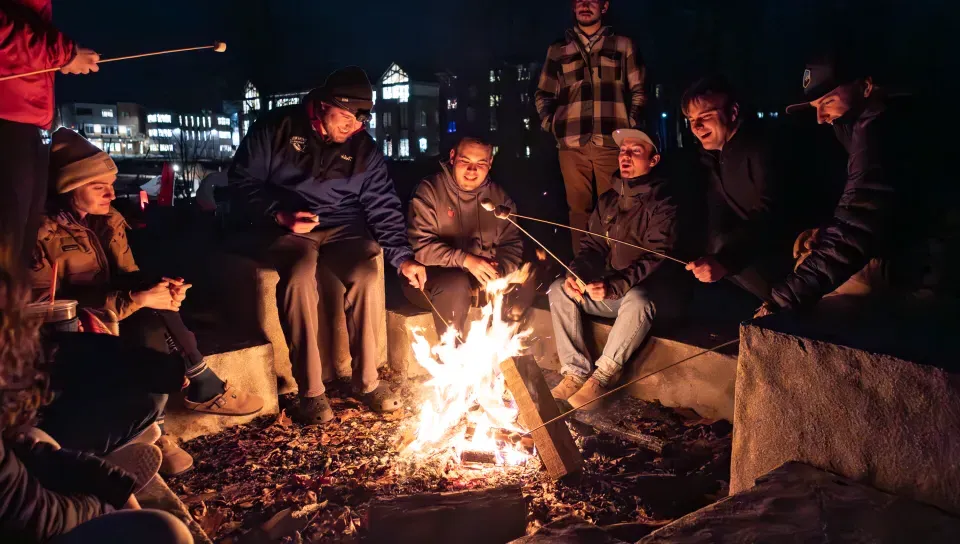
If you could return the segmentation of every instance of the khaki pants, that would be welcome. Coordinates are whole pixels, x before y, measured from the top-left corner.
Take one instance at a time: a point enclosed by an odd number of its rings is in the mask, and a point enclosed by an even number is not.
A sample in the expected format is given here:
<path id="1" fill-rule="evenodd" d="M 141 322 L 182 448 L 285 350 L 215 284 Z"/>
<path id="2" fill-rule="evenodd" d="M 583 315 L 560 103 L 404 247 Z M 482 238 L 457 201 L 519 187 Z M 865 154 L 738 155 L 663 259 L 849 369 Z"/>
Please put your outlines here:
<path id="1" fill-rule="evenodd" d="M 289 347 L 293 373 L 302 397 L 314 397 L 324 393 L 323 369 L 319 342 L 332 343 L 334 336 L 334 312 L 343 311 L 345 315 L 352 363 L 352 385 L 357 392 L 365 393 L 374 390 L 379 384 L 377 368 L 379 364 L 376 338 L 377 324 L 385 319 L 385 301 L 376 260 L 381 251 L 379 245 L 372 240 L 347 234 L 350 227 L 336 227 L 328 229 L 320 229 L 301 235 L 290 233 L 280 235 L 267 244 L 265 257 L 276 267 L 280 278 L 277 288 L 277 301 L 281 324 Z M 322 315 L 317 306 L 324 308 Z"/>
<path id="2" fill-rule="evenodd" d="M 570 226 L 586 230 L 590 216 L 593 211 L 596 198 L 611 189 L 611 178 L 619 170 L 618 159 L 619 150 L 590 143 L 580 148 L 560 149 L 559 160 L 567 197 Z M 571 230 L 574 254 L 579 253 L 581 240 L 584 234 Z"/>

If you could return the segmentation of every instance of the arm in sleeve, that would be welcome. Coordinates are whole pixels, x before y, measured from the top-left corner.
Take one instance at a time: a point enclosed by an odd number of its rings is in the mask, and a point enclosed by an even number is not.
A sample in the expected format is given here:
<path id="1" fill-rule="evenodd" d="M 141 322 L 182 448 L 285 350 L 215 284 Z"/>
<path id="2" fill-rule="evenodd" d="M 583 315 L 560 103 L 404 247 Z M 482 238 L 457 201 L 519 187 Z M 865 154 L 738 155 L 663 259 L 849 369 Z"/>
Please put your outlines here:
<path id="1" fill-rule="evenodd" d="M 438 224 L 436 210 L 436 198 L 430 185 L 422 182 L 417 188 L 409 206 L 409 220 L 408 235 L 416 260 L 426 266 L 436 266 L 452 268 L 462 267 L 466 253 L 443 242 L 438 235 Z"/>
<path id="2" fill-rule="evenodd" d="M 875 256 L 890 227 L 896 196 L 892 180 L 888 178 L 880 160 L 884 152 L 877 141 L 862 141 L 851 154 L 848 161 L 848 178 L 842 197 L 833 217 L 820 231 L 818 245 L 798 268 L 771 292 L 773 300 L 782 309 L 795 308 L 815 303 L 841 285 L 862 268 Z M 900 150 L 888 150 L 894 154 Z"/>
<path id="3" fill-rule="evenodd" d="M 554 114 L 557 108 L 557 100 L 560 87 L 559 75 L 561 71 L 560 64 L 553 54 L 553 47 L 548 50 L 547 57 L 543 66 L 535 95 L 535 103 L 541 123 L 542 129 L 547 132 L 552 132 L 553 128 Z"/>
<path id="4" fill-rule="evenodd" d="M 676 205 L 670 198 L 660 203 L 653 212 L 653 216 L 647 230 L 643 233 L 641 246 L 670 255 L 676 242 L 678 226 Z M 644 252 L 641 256 L 629 267 L 609 277 L 608 282 L 612 298 L 620 298 L 630 289 L 646 279 L 663 264 L 664 259 L 651 253 Z"/>
<path id="5" fill-rule="evenodd" d="M 376 240 L 383 249 L 385 259 L 398 270 L 403 262 L 412 259 L 414 255 L 407 238 L 407 231 L 399 197 L 396 192 L 394 182 L 390 177 L 384 159 L 377 151 L 370 155 L 360 195 L 360 200 L 364 210 L 366 221 Z"/>
<path id="6" fill-rule="evenodd" d="M 60 494 L 45 488 L 38 479 L 31 475 L 24 464 L 7 446 L 5 440 L 0 446 L 0 533 L 8 536 L 15 535 L 27 541 L 43 542 L 69 531 L 82 523 L 99 516 L 113 511 L 115 509 L 90 493 Z"/>
<path id="7" fill-rule="evenodd" d="M 750 180 L 758 196 L 759 201 L 756 207 L 748 212 L 747 220 L 729 235 L 728 241 L 715 257 L 732 275 L 740 272 L 758 257 L 772 250 L 771 245 L 781 230 L 776 218 L 781 217 L 779 183 L 782 178 L 781 162 L 774 155 L 773 150 L 767 148 L 760 155 L 749 160 Z"/>
<path id="8" fill-rule="evenodd" d="M 634 126 L 642 125 L 642 110 L 645 105 L 647 100 L 645 88 L 645 66 L 642 57 L 636 53 L 632 40 L 628 40 L 628 45 L 626 55 L 626 70 L 627 86 L 629 94 L 628 101 L 629 116 Z"/>
<path id="9" fill-rule="evenodd" d="M 273 153 L 271 131 L 265 120 L 259 120 L 251 129 L 240 143 L 228 173 L 228 184 L 231 188 L 232 201 L 243 210 L 251 220 L 271 218 L 276 211 L 277 203 L 268 184 Z"/>
<path id="10" fill-rule="evenodd" d="M 606 269 L 606 263 L 610 248 L 604 239 L 586 234 L 581 237 L 580 250 L 569 267 L 585 282 L 589 283 L 599 274 Z M 597 205 L 588 222 L 588 231 L 596 233 L 604 233 L 604 226 L 600 217 L 605 207 L 602 202 Z"/>
<path id="11" fill-rule="evenodd" d="M 76 54 L 76 47 L 74 43 L 51 24 L 41 19 L 34 11 L 14 2 L 5 0 L 0 2 L 0 75 L 9 75 L 46 69 L 63 67 L 71 61 Z"/>
<path id="12" fill-rule="evenodd" d="M 511 221 L 499 221 L 498 227 L 496 245 L 497 243 L 496 257 L 497 261 L 502 265 L 504 272 L 509 274 L 519 269 L 523 256 L 524 247 L 522 235 L 517 227 Z M 514 202 L 508 196 L 504 200 L 504 204 L 516 213 L 517 208 Z"/>

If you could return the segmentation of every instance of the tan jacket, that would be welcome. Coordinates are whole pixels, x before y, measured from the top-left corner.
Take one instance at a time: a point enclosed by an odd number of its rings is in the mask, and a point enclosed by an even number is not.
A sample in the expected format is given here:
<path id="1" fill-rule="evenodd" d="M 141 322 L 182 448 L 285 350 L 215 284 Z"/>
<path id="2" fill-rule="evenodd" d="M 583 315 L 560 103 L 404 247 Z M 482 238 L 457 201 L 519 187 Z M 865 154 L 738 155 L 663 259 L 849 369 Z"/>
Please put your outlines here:
<path id="1" fill-rule="evenodd" d="M 68 212 L 45 216 L 39 232 L 34 255 L 32 278 L 34 289 L 34 300 L 39 300 L 49 293 L 54 262 L 58 263 L 57 278 L 57 298 L 77 299 L 82 307 L 98 308 L 112 311 L 122 320 L 141 308 L 132 301 L 130 291 L 116 289 L 116 280 L 120 275 L 140 272 L 131 252 L 126 233 L 129 227 L 122 215 L 112 207 L 110 213 L 103 216 L 88 215 L 85 221 L 80 221 Z"/>
<path id="2" fill-rule="evenodd" d="M 444 165 L 441 172 L 420 182 L 410 203 L 408 234 L 417 261 L 425 265 L 451 268 L 462 267 L 465 258 L 468 253 L 484 258 L 499 261 L 507 274 L 519 268 L 523 255 L 523 242 L 519 230 L 508 221 L 498 219 L 479 205 L 482 198 L 489 198 L 499 205 L 505 205 L 516 211 L 515 204 L 501 187 L 489 180 L 473 191 L 466 191 L 460 188 Z"/>

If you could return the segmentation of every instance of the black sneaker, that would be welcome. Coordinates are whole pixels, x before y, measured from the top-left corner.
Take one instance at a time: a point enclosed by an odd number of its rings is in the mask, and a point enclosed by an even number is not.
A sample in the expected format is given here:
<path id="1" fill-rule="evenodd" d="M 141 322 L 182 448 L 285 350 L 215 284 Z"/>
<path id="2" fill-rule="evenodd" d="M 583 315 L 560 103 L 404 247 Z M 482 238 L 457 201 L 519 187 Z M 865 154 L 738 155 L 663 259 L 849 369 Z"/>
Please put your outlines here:
<path id="1" fill-rule="evenodd" d="M 334 419 L 334 413 L 325 393 L 315 397 L 301 397 L 293 418 L 295 422 L 304 425 L 316 425 L 326 423 Z"/>

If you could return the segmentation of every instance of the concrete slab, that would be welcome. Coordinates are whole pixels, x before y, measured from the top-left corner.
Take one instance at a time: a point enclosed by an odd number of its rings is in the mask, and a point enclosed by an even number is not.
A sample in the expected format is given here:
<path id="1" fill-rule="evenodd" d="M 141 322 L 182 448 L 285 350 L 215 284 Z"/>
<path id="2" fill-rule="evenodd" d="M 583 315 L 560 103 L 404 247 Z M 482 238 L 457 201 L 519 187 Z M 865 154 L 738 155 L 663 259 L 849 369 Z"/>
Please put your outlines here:
<path id="1" fill-rule="evenodd" d="M 955 373 L 956 357 L 940 347 L 950 345 L 955 333 L 949 323 L 926 314 L 898 314 L 883 308 L 863 308 L 847 313 L 837 309 L 835 300 L 810 316 L 773 316 L 743 327 L 738 371 L 731 474 L 731 493 L 749 490 L 757 477 L 788 461 L 799 461 L 960 515 L 960 375 Z"/>
<path id="2" fill-rule="evenodd" d="M 279 276 L 276 271 L 249 258 L 231 253 L 221 252 L 211 257 L 217 270 L 224 270 L 220 281 L 215 284 L 224 316 L 231 325 L 251 336 L 261 337 L 271 344 L 280 394 L 295 392 L 297 388 L 294 380 L 286 341 L 281 327 L 276 301 L 276 287 L 279 281 Z M 331 362 L 324 365 L 324 380 L 332 380 L 339 376 L 351 376 L 351 360 L 345 318 L 341 310 L 332 312 L 338 320 L 334 328 L 335 334 L 328 339 L 318 330 L 318 337 L 322 360 Z M 379 360 L 387 363 L 387 329 L 385 320 L 375 333 L 378 340 Z M 384 263 L 382 255 L 377 257 L 378 268 L 382 278 L 384 274 Z"/>
<path id="3" fill-rule="evenodd" d="M 700 544 L 756 542 L 846 542 L 875 543 L 930 542 L 960 542 L 960 520 L 935 508 L 873 489 L 850 480 L 800 463 L 789 463 L 759 478 L 755 487 L 727 498 L 681 518 L 641 539 L 637 544 Z"/>
<path id="4" fill-rule="evenodd" d="M 261 415 L 279 412 L 276 376 L 274 372 L 273 351 L 271 345 L 265 343 L 220 353 L 206 355 L 205 359 L 209 367 L 219 376 L 241 390 L 258 394 L 264 401 L 264 408 L 260 413 L 247 416 L 235 416 L 227 417 L 189 412 L 183 408 L 182 397 L 172 397 L 168 403 L 165 428 L 168 433 L 185 441 L 200 436 L 217 433 L 229 427 L 246 423 Z"/>

